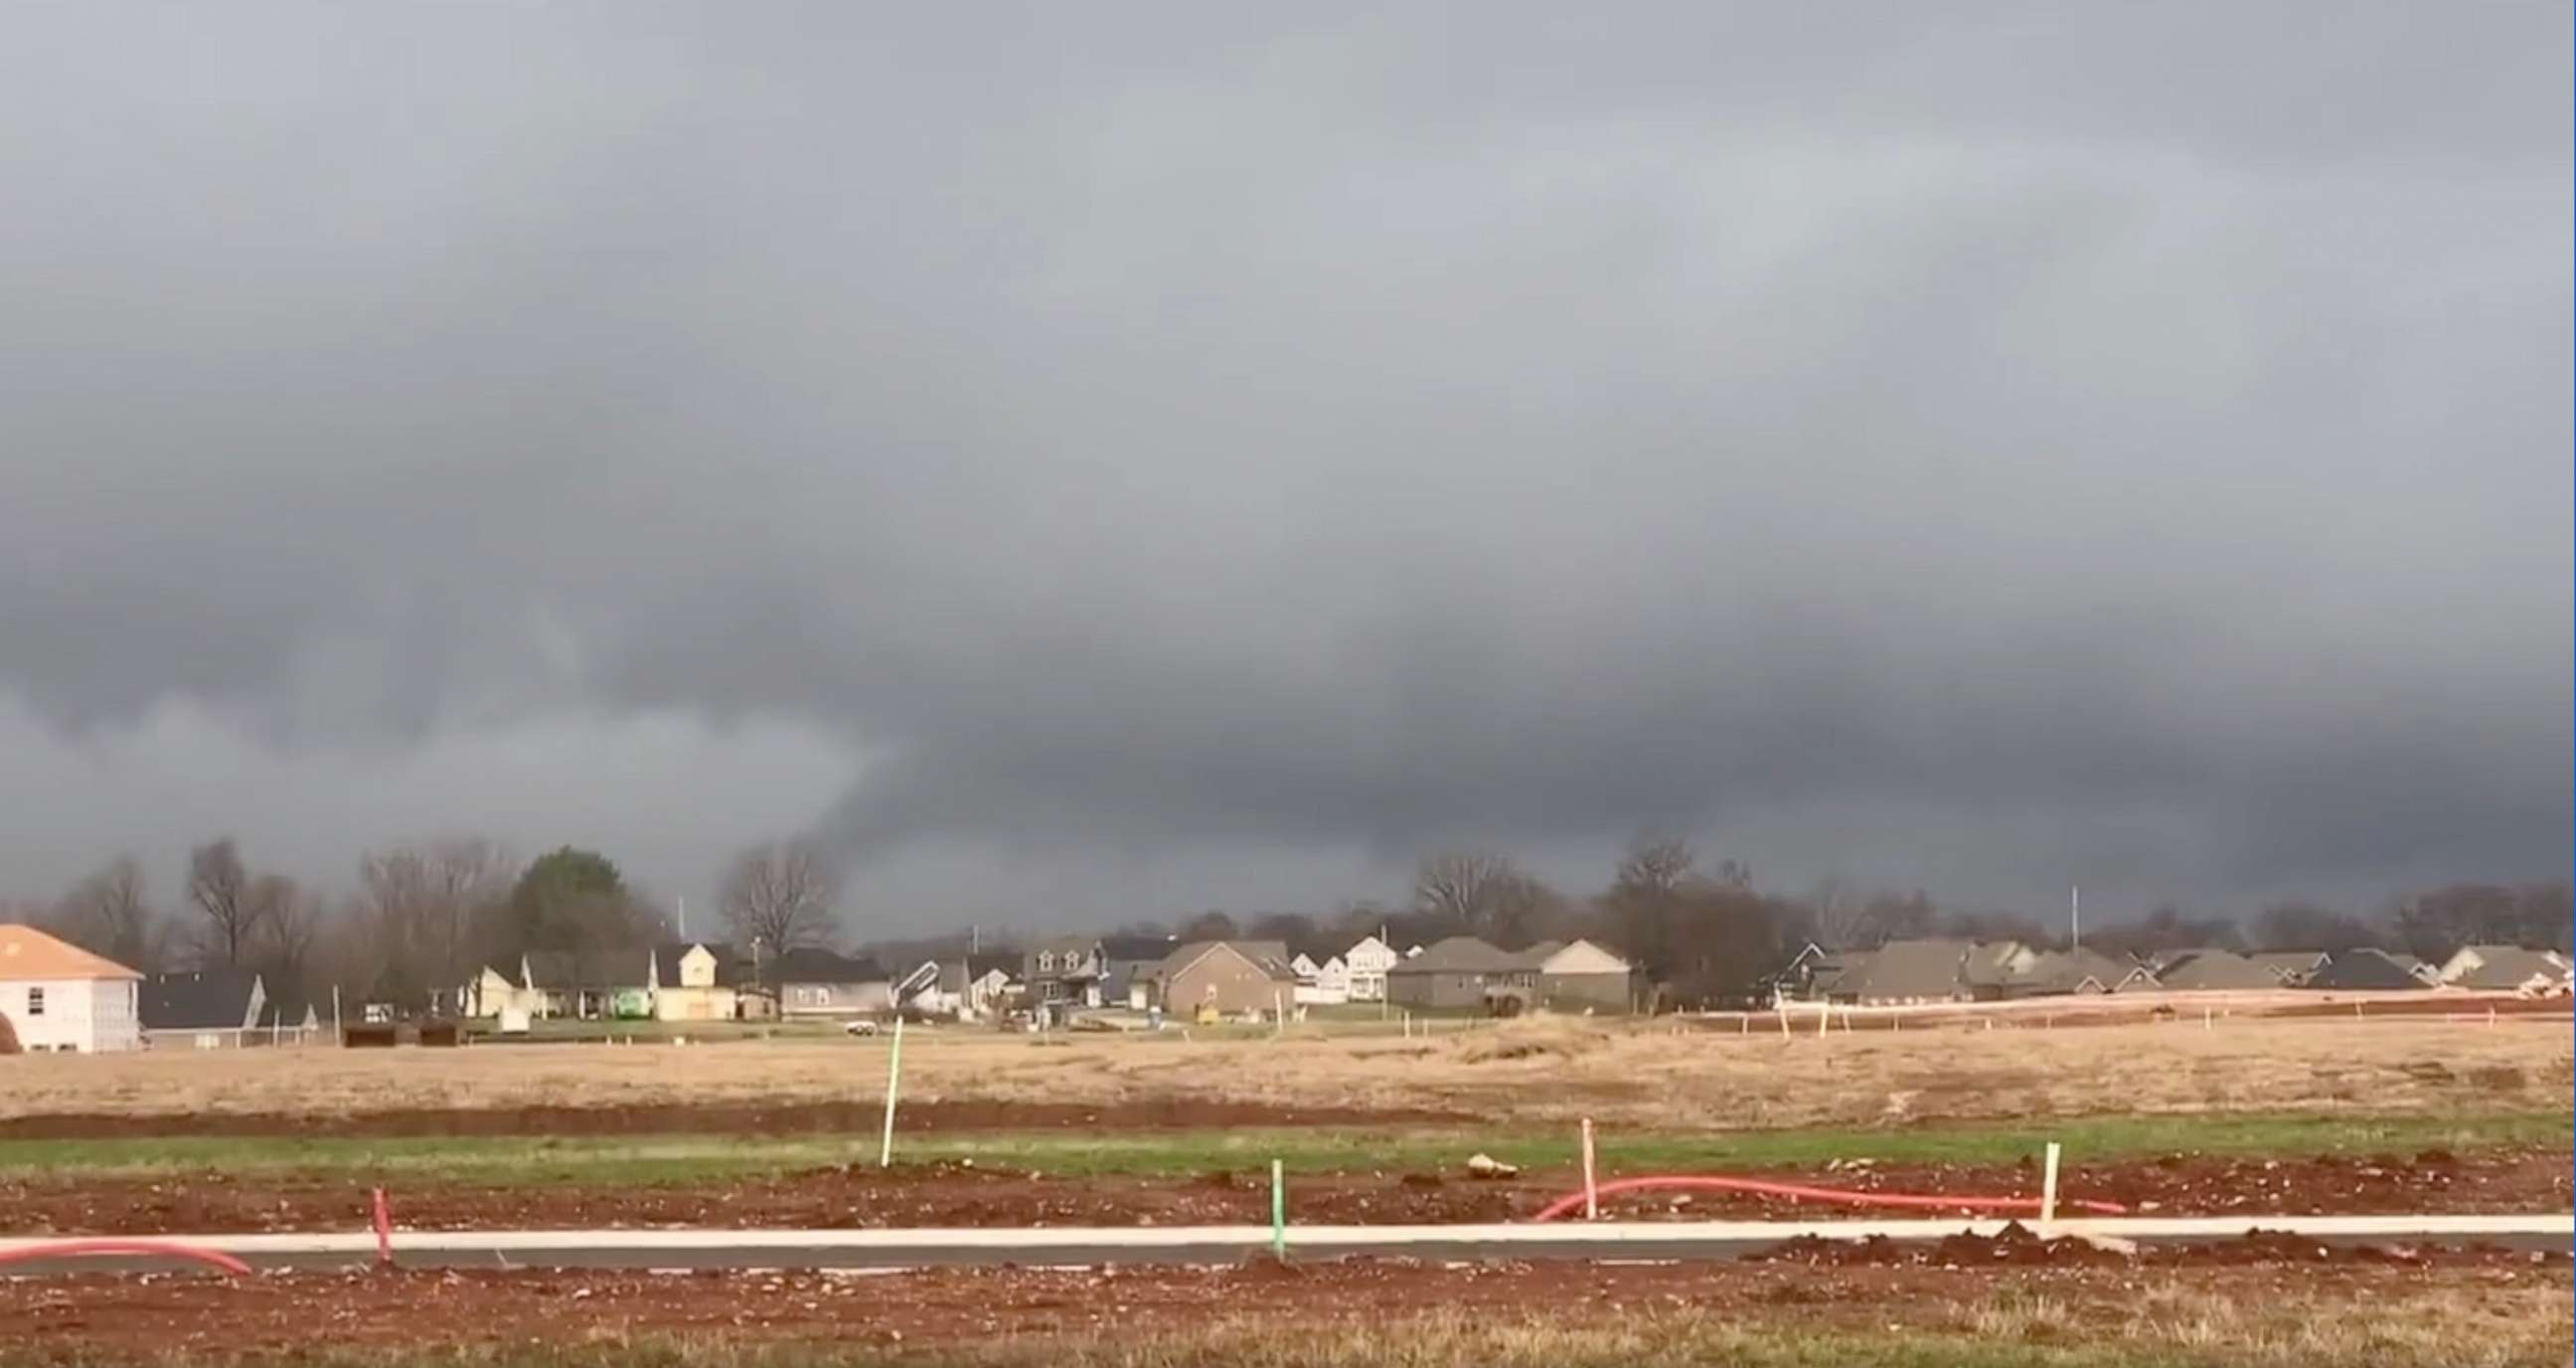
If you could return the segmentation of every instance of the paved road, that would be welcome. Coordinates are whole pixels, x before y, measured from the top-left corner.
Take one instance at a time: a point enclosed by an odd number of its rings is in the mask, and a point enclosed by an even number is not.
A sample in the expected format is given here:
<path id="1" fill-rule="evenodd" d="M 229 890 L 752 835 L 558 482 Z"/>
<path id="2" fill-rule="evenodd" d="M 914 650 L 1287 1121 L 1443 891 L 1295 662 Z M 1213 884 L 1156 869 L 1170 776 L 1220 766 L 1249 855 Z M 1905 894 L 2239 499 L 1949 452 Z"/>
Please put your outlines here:
<path id="1" fill-rule="evenodd" d="M 396 1261 L 407 1267 L 597 1269 L 897 1268 L 945 1265 L 1227 1264 L 1267 1251 L 1272 1237 L 1266 1226 L 999 1229 L 661 1230 L 395 1232 Z M 1291 1227 L 1290 1253 L 1317 1258 L 1376 1253 L 1445 1260 L 1511 1259 L 1670 1260 L 1737 1258 L 1794 1239 L 1929 1241 L 1964 1232 L 1992 1235 L 2005 1222 L 1950 1219 L 1793 1222 L 1677 1222 Z M 2459 1215 L 2223 1218 L 2091 1218 L 2058 1222 L 2060 1233 L 2105 1236 L 2148 1246 L 2227 1240 L 2258 1226 L 2332 1244 L 2473 1242 L 2514 1249 L 2576 1250 L 2576 1214 L 2526 1216 Z M 227 1253 L 257 1268 L 343 1268 L 373 1261 L 377 1246 L 371 1234 L 174 1235 L 167 1238 Z M 102 1259 L 33 1259 L 6 1266 L 14 1274 L 99 1269 Z M 46 1243 L 41 1240 L 5 1239 L 0 1254 Z M 166 1267 L 168 1261 L 119 1259 L 116 1267 Z"/>

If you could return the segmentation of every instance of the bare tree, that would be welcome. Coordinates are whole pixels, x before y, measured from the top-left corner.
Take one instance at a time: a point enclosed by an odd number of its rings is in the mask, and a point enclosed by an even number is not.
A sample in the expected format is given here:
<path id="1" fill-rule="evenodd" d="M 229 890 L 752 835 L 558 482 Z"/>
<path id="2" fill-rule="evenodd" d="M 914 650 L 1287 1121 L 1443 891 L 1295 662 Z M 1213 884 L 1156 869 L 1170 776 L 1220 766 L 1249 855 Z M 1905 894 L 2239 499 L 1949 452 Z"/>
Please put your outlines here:
<path id="1" fill-rule="evenodd" d="M 264 906 L 250 897 L 252 880 L 233 839 L 227 837 L 192 849 L 187 882 L 187 898 L 209 921 L 206 936 L 207 957 L 227 967 L 241 965 L 256 946 Z"/>
<path id="2" fill-rule="evenodd" d="M 1415 887 L 1416 910 L 1436 929 L 1447 934 L 1471 934 L 1501 943 L 1522 941 L 1561 911 L 1556 894 L 1506 856 L 1470 851 L 1454 851 L 1427 857 L 1418 866 Z"/>
<path id="3" fill-rule="evenodd" d="M 732 864 L 720 900 L 720 913 L 736 939 L 763 943 L 774 953 L 820 940 L 830 922 L 839 879 L 828 857 L 811 841 L 770 842 L 742 852 Z"/>
<path id="4" fill-rule="evenodd" d="M 264 974 L 274 981 L 273 992 L 301 989 L 304 971 L 325 924 L 322 901 L 286 875 L 267 874 L 253 879 L 242 901 L 252 909 L 252 923 L 259 937 L 255 950 Z"/>
<path id="5" fill-rule="evenodd" d="M 146 900 L 141 862 L 131 854 L 119 856 L 80 881 L 57 905 L 53 921 L 65 938 L 128 967 L 146 971 L 157 969 L 163 945 L 163 928 Z"/>
<path id="6" fill-rule="evenodd" d="M 1636 894 L 1666 895 L 1675 891 L 1694 874 L 1698 854 L 1686 840 L 1673 835 L 1640 832 L 1629 844 L 1616 869 L 1613 884 L 1613 895 Z"/>
<path id="7" fill-rule="evenodd" d="M 1850 885 L 1835 877 L 1828 876 L 1817 883 L 1809 898 L 1816 936 L 1821 945 L 1835 950 L 1861 947 L 1871 928 L 1863 900 Z"/>
<path id="8" fill-rule="evenodd" d="M 427 855 L 429 899 L 424 950 L 442 988 L 455 989 L 475 969 L 472 939 L 475 926 L 508 897 L 510 871 L 507 856 L 492 843 L 478 838 L 459 838 L 436 843 Z"/>

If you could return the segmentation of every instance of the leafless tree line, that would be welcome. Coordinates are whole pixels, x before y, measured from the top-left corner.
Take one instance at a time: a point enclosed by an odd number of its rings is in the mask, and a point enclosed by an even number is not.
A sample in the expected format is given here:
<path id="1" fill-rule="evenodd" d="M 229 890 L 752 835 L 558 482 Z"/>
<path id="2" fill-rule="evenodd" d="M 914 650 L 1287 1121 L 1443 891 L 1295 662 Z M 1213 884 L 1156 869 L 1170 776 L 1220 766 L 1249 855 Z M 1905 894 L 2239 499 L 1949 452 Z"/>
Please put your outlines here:
<path id="1" fill-rule="evenodd" d="M 261 973 L 274 1000 L 306 1000 L 335 986 L 360 999 L 424 1007 L 465 983 L 483 964 L 508 966 L 529 949 L 601 957 L 640 947 L 669 933 L 666 918 L 625 885 L 612 863 L 594 854 L 564 849 L 524 864 L 492 841 L 460 838 L 371 850 L 357 860 L 353 890 L 334 900 L 284 874 L 253 867 L 236 841 L 226 836 L 191 849 L 175 909 L 155 908 L 141 860 L 120 855 L 79 881 L 37 919 L 65 939 L 141 971 L 243 969 Z M 837 873 L 821 847 L 806 841 L 768 842 L 741 853 L 729 871 L 720 912 L 731 935 L 782 950 L 821 942 L 836 934 Z"/>
<path id="2" fill-rule="evenodd" d="M 283 999 L 334 984 L 367 999 L 418 1003 L 462 984 L 481 964 L 513 964 L 522 950 L 615 954 L 668 934 L 668 923 L 597 853 L 561 849 L 524 864 L 488 840 L 458 839 L 372 850 L 358 860 L 354 892 L 332 901 L 284 874 L 256 869 L 227 837 L 191 850 L 176 912 L 154 908 L 140 861 L 122 855 L 80 880 L 40 918 L 63 937 L 135 968 L 256 968 Z M 1130 922 L 1127 934 L 1344 943 L 1381 932 L 1406 945 L 1469 934 L 1506 947 L 1583 935 L 1619 949 L 1676 999 L 1706 1001 L 1747 993 L 1807 941 L 1844 949 L 1932 935 L 2061 944 L 2060 925 L 2013 913 L 1942 907 L 1922 891 L 1864 891 L 1830 878 L 1797 895 L 1761 891 L 1740 860 L 1705 861 L 1686 838 L 1647 832 L 1626 847 L 1602 892 L 1582 897 L 1559 892 L 1508 855 L 1477 847 L 1442 851 L 1420 860 L 1407 902 L 1349 901 L 1330 914 L 1206 912 L 1178 923 Z M 2371 944 L 2437 959 L 2466 942 L 2569 946 L 2570 888 L 2564 879 L 2516 885 L 2457 883 L 2406 897 L 2366 914 L 2299 900 L 2276 901 L 2247 916 L 2159 907 L 2140 918 L 2087 931 L 2086 944 L 2115 953 L 2208 946 L 2339 951 Z M 746 951 L 755 942 L 776 953 L 837 940 L 840 874 L 819 844 L 791 839 L 747 848 L 727 868 L 718 910 L 728 936 Z"/>

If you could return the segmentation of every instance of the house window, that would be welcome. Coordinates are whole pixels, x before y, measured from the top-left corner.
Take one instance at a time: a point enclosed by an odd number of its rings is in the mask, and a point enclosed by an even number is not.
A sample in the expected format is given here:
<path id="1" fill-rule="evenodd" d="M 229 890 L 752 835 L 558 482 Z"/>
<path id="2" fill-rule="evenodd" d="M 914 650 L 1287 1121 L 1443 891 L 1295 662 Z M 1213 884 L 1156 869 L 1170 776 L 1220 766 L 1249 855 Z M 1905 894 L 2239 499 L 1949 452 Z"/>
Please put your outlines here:
<path id="1" fill-rule="evenodd" d="M 30 986 L 26 992 L 27 1014 L 32 1017 L 45 1015 L 45 990 L 41 987 Z"/>
<path id="2" fill-rule="evenodd" d="M 1040 972 L 1052 972 L 1054 958 L 1052 952 L 1041 951 L 1037 957 L 1037 967 Z"/>

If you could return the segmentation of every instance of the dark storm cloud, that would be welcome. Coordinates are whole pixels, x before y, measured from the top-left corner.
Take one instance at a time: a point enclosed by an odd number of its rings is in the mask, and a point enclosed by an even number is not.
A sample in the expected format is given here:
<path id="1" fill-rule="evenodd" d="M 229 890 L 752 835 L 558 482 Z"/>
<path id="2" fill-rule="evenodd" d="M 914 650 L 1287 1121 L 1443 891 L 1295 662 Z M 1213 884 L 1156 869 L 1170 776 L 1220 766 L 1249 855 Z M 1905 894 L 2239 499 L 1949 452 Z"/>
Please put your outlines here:
<path id="1" fill-rule="evenodd" d="M 42 887 L 109 849 L 228 828 L 331 871 L 355 844 L 449 826 L 610 844 L 673 890 L 702 891 L 730 843 L 815 823 L 866 856 L 862 889 L 888 923 L 954 909 L 1050 917 L 1379 892 L 1429 843 L 1504 842 L 1581 881 L 1639 824 L 1695 829 L 1784 882 L 1830 873 L 2024 901 L 2077 878 L 2131 895 L 2223 898 L 2566 868 L 2569 635 L 2567 16 L 2556 6 L 2348 6 L 2331 26 L 2239 6 L 2100 9 L 2040 5 L 1799 7 L 1031 10 L 890 22 L 837 7 L 59 10 L 10 15 L 0 70 L 0 162 L 21 208 L 0 218 L 0 734 L 15 738 L 9 885 Z M 544 784 L 515 755 L 599 778 Z"/>

